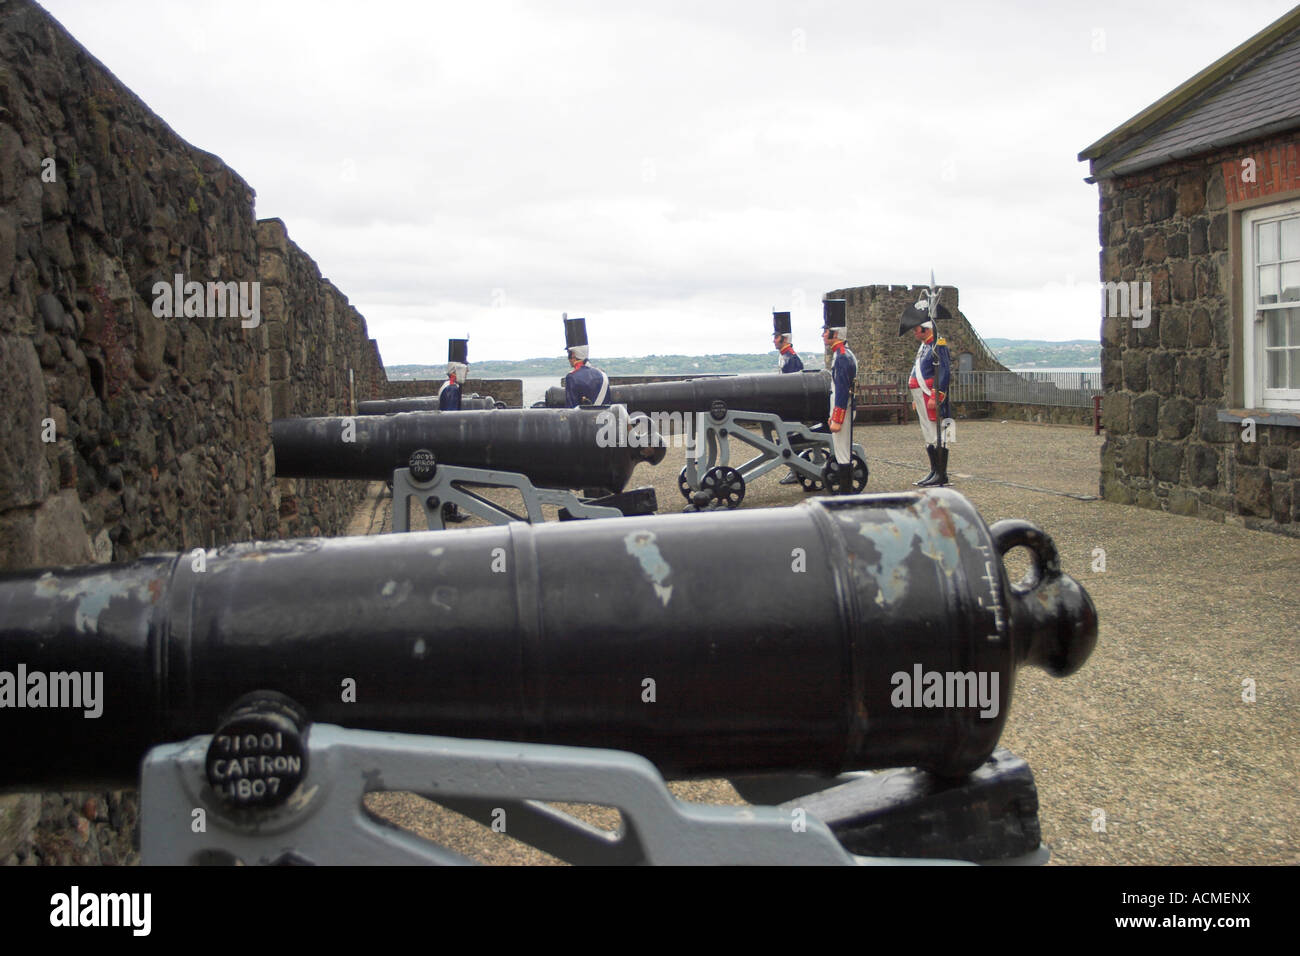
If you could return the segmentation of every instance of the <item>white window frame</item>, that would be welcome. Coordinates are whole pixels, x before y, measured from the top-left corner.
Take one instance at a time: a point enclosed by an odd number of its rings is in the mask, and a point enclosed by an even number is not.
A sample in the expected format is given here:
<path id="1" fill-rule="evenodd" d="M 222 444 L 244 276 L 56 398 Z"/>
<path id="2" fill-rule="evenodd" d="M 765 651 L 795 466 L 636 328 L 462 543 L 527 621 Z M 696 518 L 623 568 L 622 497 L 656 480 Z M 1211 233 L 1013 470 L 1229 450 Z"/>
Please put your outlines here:
<path id="1" fill-rule="evenodd" d="M 1300 198 L 1288 202 L 1247 210 L 1242 214 L 1241 225 L 1243 315 L 1242 319 L 1243 369 L 1243 399 L 1245 407 L 1286 411 L 1300 411 L 1300 388 L 1280 389 L 1264 389 L 1265 363 L 1263 314 L 1276 309 L 1300 308 L 1300 301 L 1260 307 L 1257 302 L 1257 284 L 1255 227 L 1261 223 L 1300 215 Z"/>

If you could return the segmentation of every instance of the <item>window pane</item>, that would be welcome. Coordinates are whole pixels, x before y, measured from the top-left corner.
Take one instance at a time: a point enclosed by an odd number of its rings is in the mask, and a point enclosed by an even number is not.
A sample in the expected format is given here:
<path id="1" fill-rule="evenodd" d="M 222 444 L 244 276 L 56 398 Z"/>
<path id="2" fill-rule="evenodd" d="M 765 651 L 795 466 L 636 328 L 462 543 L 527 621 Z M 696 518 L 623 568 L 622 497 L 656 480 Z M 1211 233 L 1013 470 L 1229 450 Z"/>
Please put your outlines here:
<path id="1" fill-rule="evenodd" d="M 1300 308 L 1292 308 L 1294 309 L 1283 310 L 1282 314 L 1288 317 L 1289 325 L 1289 338 L 1287 344 L 1292 347 L 1300 347 Z"/>
<path id="2" fill-rule="evenodd" d="M 1258 268 L 1258 304 L 1270 304 L 1278 302 L 1278 284 L 1279 278 L 1277 264 Z"/>
<path id="3" fill-rule="evenodd" d="M 1285 336 L 1286 330 L 1285 325 L 1286 315 L 1284 310 L 1266 312 L 1266 328 L 1265 347 L 1270 348 L 1284 347 L 1287 343 Z"/>
<path id="4" fill-rule="evenodd" d="M 1287 387 L 1292 388 L 1300 388 L 1300 349 L 1292 349 L 1288 350 L 1290 370 L 1290 379 Z"/>
<path id="5" fill-rule="evenodd" d="M 1300 302 L 1300 261 L 1284 263 L 1281 267 L 1281 301 L 1291 301 Z"/>
<path id="6" fill-rule="evenodd" d="M 1268 373 L 1265 388 L 1287 388 L 1285 376 L 1286 367 L 1285 361 L 1288 351 L 1279 349 L 1266 352 L 1268 364 Z"/>
<path id="7" fill-rule="evenodd" d="M 1278 258 L 1278 222 L 1274 221 L 1260 225 L 1257 234 L 1257 263 L 1269 263 L 1276 262 Z"/>
<path id="8" fill-rule="evenodd" d="M 1281 259 L 1300 259 L 1300 216 L 1281 221 Z"/>

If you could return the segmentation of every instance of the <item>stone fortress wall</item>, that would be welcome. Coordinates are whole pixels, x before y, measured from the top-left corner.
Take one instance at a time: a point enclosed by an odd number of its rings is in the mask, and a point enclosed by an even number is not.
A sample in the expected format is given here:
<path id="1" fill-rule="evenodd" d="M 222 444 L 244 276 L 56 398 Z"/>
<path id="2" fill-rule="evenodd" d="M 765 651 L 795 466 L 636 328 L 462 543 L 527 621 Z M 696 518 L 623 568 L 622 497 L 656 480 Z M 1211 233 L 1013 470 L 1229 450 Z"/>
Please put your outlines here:
<path id="1" fill-rule="evenodd" d="M 129 561 L 145 553 L 213 548 L 233 541 L 342 533 L 364 483 L 276 480 L 270 435 L 273 417 L 350 413 L 356 400 L 403 393 L 389 385 L 365 320 L 290 237 L 282 221 L 255 219 L 253 189 L 220 159 L 185 142 L 32 0 L 0 3 L 0 431 L 0 571 L 64 564 Z M 137 797 L 127 792 L 0 796 L 0 863 L 108 863 L 131 861 Z M 203 284 L 204 296 L 161 303 L 155 284 L 176 282 Z M 239 290 L 259 314 L 245 318 L 223 294 Z M 219 296 L 207 298 L 208 283 L 220 282 Z"/>

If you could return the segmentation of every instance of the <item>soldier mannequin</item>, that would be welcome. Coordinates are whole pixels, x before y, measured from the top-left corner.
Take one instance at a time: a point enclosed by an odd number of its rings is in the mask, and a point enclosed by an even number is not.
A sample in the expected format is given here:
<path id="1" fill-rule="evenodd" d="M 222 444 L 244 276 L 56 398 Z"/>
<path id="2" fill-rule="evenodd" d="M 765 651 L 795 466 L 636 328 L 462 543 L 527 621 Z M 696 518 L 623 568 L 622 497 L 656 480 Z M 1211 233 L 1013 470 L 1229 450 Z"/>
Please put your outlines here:
<path id="1" fill-rule="evenodd" d="M 773 345 L 779 351 L 778 368 L 779 372 L 784 373 L 800 372 L 804 370 L 803 363 L 793 348 L 791 340 L 791 314 L 787 312 L 773 312 L 773 318 L 774 330 Z"/>
<path id="2" fill-rule="evenodd" d="M 467 339 L 448 339 L 448 361 L 447 368 L 448 380 L 438 391 L 439 409 L 445 411 L 459 411 L 461 407 L 461 385 L 467 378 L 468 371 L 467 358 Z"/>
<path id="3" fill-rule="evenodd" d="M 848 494 L 852 491 L 852 459 L 853 392 L 857 369 L 856 358 L 847 347 L 846 300 L 823 300 L 824 315 L 823 340 L 832 353 L 831 374 L 833 384 L 830 402 L 828 428 L 832 435 L 832 448 L 837 462 L 840 466 L 840 489 L 827 488 L 831 493 Z"/>
<path id="4" fill-rule="evenodd" d="M 589 348 L 584 318 L 567 319 L 567 315 L 563 319 L 568 359 L 573 370 L 565 377 L 566 407 L 573 408 L 583 404 L 601 405 L 605 404 L 608 391 L 608 376 L 602 371 L 588 364 Z"/>
<path id="5" fill-rule="evenodd" d="M 448 362 L 447 367 L 448 381 L 443 384 L 438 393 L 439 409 L 443 411 L 461 411 L 461 384 L 468 378 L 467 349 L 467 339 L 448 339 Z M 444 522 L 459 523 L 466 521 L 468 517 L 460 512 L 456 504 L 449 502 L 443 505 L 442 515 Z"/>
<path id="6" fill-rule="evenodd" d="M 779 351 L 778 372 L 785 373 L 803 372 L 804 368 L 803 363 L 793 348 L 791 340 L 791 314 L 787 312 L 773 312 L 773 345 Z M 798 483 L 798 474 L 792 468 L 787 475 L 781 479 L 780 484 L 789 485 Z"/>
<path id="7" fill-rule="evenodd" d="M 936 339 L 933 324 L 927 321 L 914 328 L 914 337 L 920 343 L 909 381 L 909 386 L 917 413 L 931 467 L 930 473 L 914 484 L 921 487 L 942 486 L 948 484 L 947 467 L 949 450 L 947 446 L 938 444 L 938 424 L 952 416 L 948 396 L 951 363 L 945 340 L 941 337 Z"/>

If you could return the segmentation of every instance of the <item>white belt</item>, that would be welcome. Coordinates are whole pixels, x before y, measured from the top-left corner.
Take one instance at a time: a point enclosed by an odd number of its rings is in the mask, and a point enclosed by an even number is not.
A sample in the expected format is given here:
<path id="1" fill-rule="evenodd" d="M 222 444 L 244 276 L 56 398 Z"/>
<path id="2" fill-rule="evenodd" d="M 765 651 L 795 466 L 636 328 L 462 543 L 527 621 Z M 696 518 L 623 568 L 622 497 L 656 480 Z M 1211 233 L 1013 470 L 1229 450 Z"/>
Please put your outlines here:
<path id="1" fill-rule="evenodd" d="M 919 351 L 913 367 L 912 376 L 918 383 L 918 387 L 924 395 L 932 395 L 932 390 L 927 385 L 924 377 L 921 372 L 920 363 L 920 354 Z"/>

